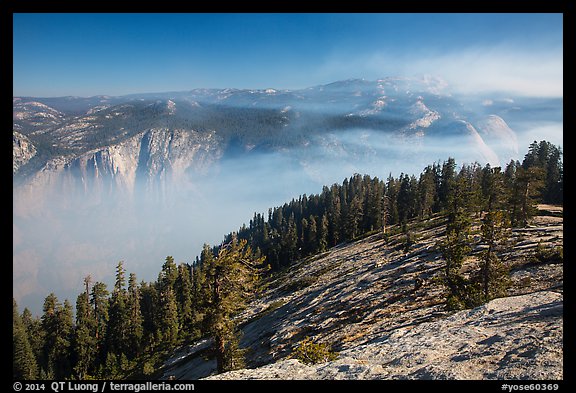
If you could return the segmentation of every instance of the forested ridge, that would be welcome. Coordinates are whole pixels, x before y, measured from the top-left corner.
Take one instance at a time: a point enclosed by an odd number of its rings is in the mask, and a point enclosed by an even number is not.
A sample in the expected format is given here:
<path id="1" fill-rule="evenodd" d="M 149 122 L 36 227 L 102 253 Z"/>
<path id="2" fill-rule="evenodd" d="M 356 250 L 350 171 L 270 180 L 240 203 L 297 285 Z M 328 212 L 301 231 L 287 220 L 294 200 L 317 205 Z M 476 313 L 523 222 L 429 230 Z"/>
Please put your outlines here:
<path id="1" fill-rule="evenodd" d="M 86 276 L 84 291 L 76 298 L 74 318 L 73 305 L 67 300 L 61 301 L 52 293 L 45 298 L 42 317 L 35 317 L 25 308 L 21 314 L 13 300 L 13 378 L 20 379 L 154 378 L 166 355 L 178 346 L 205 337 L 213 338 L 213 355 L 218 359 L 218 372 L 243 367 L 243 352 L 238 346 L 238 327 L 234 317 L 262 286 L 263 278 L 277 274 L 299 259 L 379 231 L 384 233 L 384 238 L 393 231 L 405 233 L 406 243 L 410 242 L 409 220 L 424 220 L 439 213 L 446 216 L 446 236 L 437 243 L 446 262 L 442 278 L 446 289 L 446 307 L 453 309 L 468 308 L 499 296 L 506 284 L 506 270 L 498 259 L 498 249 L 505 241 L 507 228 L 527 226 L 537 203 L 563 204 L 563 173 L 561 149 L 545 141 L 531 143 L 522 162 L 513 160 L 503 168 L 470 164 L 460 166 L 452 159 L 428 165 L 419 176 L 404 174 L 386 179 L 356 174 L 341 183 L 323 187 L 321 194 L 300 197 L 268 211 L 267 216 L 256 212 L 248 224 L 225 236 L 222 244 L 215 246 L 206 245 L 194 262 L 177 264 L 171 256 L 166 257 L 156 282 L 138 282 L 135 273 L 127 274 L 122 262 L 118 262 L 113 289 Z M 458 271 L 466 254 L 472 216 L 480 217 L 482 224 L 480 232 L 485 246 L 479 271 L 465 277 Z"/>

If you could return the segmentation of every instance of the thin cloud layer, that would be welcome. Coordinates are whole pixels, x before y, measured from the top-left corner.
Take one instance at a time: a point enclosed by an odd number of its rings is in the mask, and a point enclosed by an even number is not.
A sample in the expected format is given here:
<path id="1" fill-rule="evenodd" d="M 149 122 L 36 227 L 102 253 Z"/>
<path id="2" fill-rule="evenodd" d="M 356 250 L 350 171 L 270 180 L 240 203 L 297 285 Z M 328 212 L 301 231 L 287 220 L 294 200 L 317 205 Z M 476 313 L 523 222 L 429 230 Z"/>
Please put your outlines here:
<path id="1" fill-rule="evenodd" d="M 542 97 L 563 97 L 563 54 L 561 48 L 551 48 L 544 50 L 519 50 L 509 46 L 502 45 L 493 47 L 477 47 L 459 51 L 432 53 L 422 51 L 411 53 L 376 52 L 359 57 L 351 57 L 344 54 L 332 55 L 318 70 L 317 74 L 328 78 L 336 78 L 346 75 L 360 76 L 369 79 L 400 75 L 405 76 L 420 76 L 431 75 L 446 80 L 451 92 L 473 94 L 496 92 L 509 93 L 515 95 Z"/>

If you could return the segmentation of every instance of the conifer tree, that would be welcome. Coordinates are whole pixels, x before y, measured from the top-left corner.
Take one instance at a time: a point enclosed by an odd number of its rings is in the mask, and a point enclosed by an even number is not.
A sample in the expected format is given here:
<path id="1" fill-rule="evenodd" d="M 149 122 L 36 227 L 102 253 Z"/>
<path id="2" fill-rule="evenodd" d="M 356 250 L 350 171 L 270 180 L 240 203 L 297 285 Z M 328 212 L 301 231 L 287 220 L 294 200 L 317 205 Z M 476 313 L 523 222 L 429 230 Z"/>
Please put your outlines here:
<path id="1" fill-rule="evenodd" d="M 71 347 L 73 323 L 72 318 L 72 308 L 67 299 L 62 306 L 55 295 L 52 293 L 46 297 L 43 308 L 42 325 L 46 335 L 44 344 L 43 357 L 44 362 L 43 366 L 46 371 L 49 378 L 63 379 L 69 376 L 72 370 L 71 357 Z"/>
<path id="2" fill-rule="evenodd" d="M 328 202 L 329 204 L 328 209 L 329 231 L 328 239 L 331 246 L 335 246 L 341 241 L 341 237 L 340 224 L 342 211 L 341 208 L 341 204 L 338 187 L 335 183 L 330 189 L 328 196 Z"/>
<path id="3" fill-rule="evenodd" d="M 399 221 L 398 206 L 397 201 L 398 203 L 399 182 L 390 173 L 387 179 L 386 190 L 386 202 L 385 217 L 387 218 L 385 224 L 388 225 L 393 225 L 398 223 Z"/>
<path id="4" fill-rule="evenodd" d="M 137 282 L 136 275 L 131 272 L 129 276 L 126 309 L 128 316 L 128 320 L 126 354 L 130 360 L 139 355 L 143 346 L 143 320 L 140 302 L 140 289 Z"/>
<path id="5" fill-rule="evenodd" d="M 318 243 L 319 251 L 322 252 L 326 251 L 328 245 L 328 241 L 329 225 L 328 218 L 326 214 L 323 214 L 321 220 L 320 225 L 318 229 Z"/>
<path id="6" fill-rule="evenodd" d="M 95 334 L 96 330 L 96 322 L 93 311 L 90 305 L 89 293 L 90 275 L 84 279 L 85 287 L 85 291 L 80 294 L 77 298 L 76 305 L 76 325 L 73 344 L 76 361 L 73 370 L 76 376 L 80 379 L 85 379 L 89 374 L 95 362 L 97 353 L 96 351 L 97 347 Z"/>
<path id="7" fill-rule="evenodd" d="M 481 268 L 476 278 L 476 282 L 480 284 L 481 298 L 483 304 L 488 301 L 499 296 L 505 295 L 505 290 L 509 282 L 507 275 L 507 270 L 498 256 L 498 253 L 503 245 L 507 237 L 509 224 L 504 209 L 504 181 L 500 168 L 490 169 L 488 165 L 484 172 L 483 187 L 487 200 L 487 205 L 485 214 L 482 220 L 481 233 L 482 231 L 482 241 L 487 247 L 481 254 Z"/>
<path id="8" fill-rule="evenodd" d="M 39 377 L 40 371 L 40 366 L 39 361 L 42 357 L 43 349 L 44 337 L 44 333 L 42 329 L 40 317 L 36 316 L 32 316 L 32 314 L 28 308 L 24 308 L 21 318 L 26 331 L 31 348 L 35 359 L 37 364 L 37 372 Z"/>
<path id="9" fill-rule="evenodd" d="M 25 326 L 19 313 L 16 301 L 13 299 L 13 372 L 13 379 L 31 380 L 38 378 L 38 372 L 36 359 L 29 341 Z"/>
<path id="10" fill-rule="evenodd" d="M 296 225 L 294 212 L 292 213 L 289 218 L 286 231 L 284 235 L 282 240 L 283 260 L 283 264 L 286 265 L 295 261 L 298 257 L 298 233 Z"/>
<path id="11" fill-rule="evenodd" d="M 346 240 L 352 240 L 356 239 L 360 232 L 360 223 L 362 222 L 363 212 L 363 208 L 360 195 L 355 195 L 352 199 L 348 207 L 345 218 L 345 223 L 344 232 Z"/>
<path id="12" fill-rule="evenodd" d="M 156 286 L 145 282 L 141 282 L 140 287 L 140 309 L 142 316 L 143 339 L 147 347 L 153 350 L 156 345 L 156 337 L 155 339 L 156 332 L 159 328 L 158 324 L 159 322 L 159 313 L 158 308 L 159 300 L 158 291 Z"/>
<path id="13" fill-rule="evenodd" d="M 520 166 L 516 168 L 512 187 L 510 204 L 512 205 L 511 214 L 511 223 L 512 227 L 526 227 L 531 217 L 535 214 L 537 201 L 536 197 L 539 193 L 542 185 L 542 168 L 534 167 L 525 168 Z"/>
<path id="14" fill-rule="evenodd" d="M 129 318 L 129 314 L 127 310 L 127 296 L 125 286 L 126 282 L 125 277 L 125 271 L 122 260 L 117 264 L 116 273 L 116 278 L 114 287 L 109 304 L 109 319 L 107 327 L 107 352 L 113 352 L 118 356 L 128 350 L 127 341 Z"/>
<path id="15" fill-rule="evenodd" d="M 189 337 L 192 332 L 194 319 L 193 316 L 192 293 L 192 284 L 191 269 L 187 264 L 181 263 L 178 267 L 178 276 L 176 282 L 176 295 L 179 323 L 179 331 L 183 337 Z"/>
<path id="16" fill-rule="evenodd" d="M 310 215 L 308 221 L 307 234 L 306 238 L 307 244 L 306 248 L 307 254 L 313 254 L 317 252 L 319 248 L 318 235 L 318 228 L 316 219 L 314 215 Z"/>
<path id="17" fill-rule="evenodd" d="M 93 286 L 90 298 L 90 303 L 93 309 L 93 313 L 95 322 L 95 330 L 94 335 L 96 342 L 96 348 L 98 359 L 97 363 L 99 364 L 104 361 L 106 356 L 105 352 L 106 352 L 105 344 L 107 327 L 109 319 L 109 301 L 108 297 L 109 293 L 106 284 L 97 281 Z"/>
<path id="18" fill-rule="evenodd" d="M 440 210 L 446 209 L 448 205 L 448 197 L 454 185 L 454 182 L 456 178 L 456 164 L 454 158 L 450 157 L 448 160 L 443 163 L 440 176 L 440 180 L 438 188 L 438 194 L 439 206 Z"/>
<path id="19" fill-rule="evenodd" d="M 440 243 L 440 247 L 443 257 L 446 261 L 444 271 L 444 282 L 448 291 L 446 303 L 449 309 L 461 309 L 466 307 L 467 295 L 467 282 L 461 273 L 462 264 L 470 252 L 470 229 L 471 225 L 470 214 L 466 202 L 466 189 L 465 178 L 461 177 L 453 182 L 448 190 L 447 201 L 448 216 L 447 217 L 446 236 L 445 240 Z"/>
<path id="20" fill-rule="evenodd" d="M 418 216 L 422 219 L 429 218 L 432 214 L 434 205 L 434 201 L 436 193 L 436 187 L 434 179 L 434 174 L 433 167 L 429 165 L 425 169 L 420 176 L 417 189 L 418 189 L 418 196 L 417 194 L 418 202 Z"/>
<path id="21" fill-rule="evenodd" d="M 178 342 L 179 336 L 179 326 L 178 309 L 175 294 L 173 288 L 169 287 L 162 288 L 159 294 L 160 306 L 160 317 L 158 322 L 160 337 L 162 341 L 167 347 L 169 349 L 175 347 Z"/>
<path id="22" fill-rule="evenodd" d="M 163 265 L 160 273 L 158 279 L 158 283 L 161 289 L 165 289 L 170 288 L 174 289 L 176 281 L 178 277 L 178 269 L 173 257 L 171 256 L 167 256 Z"/>
<path id="23" fill-rule="evenodd" d="M 261 265 L 265 259 L 256 259 L 246 241 L 233 239 L 232 242 L 221 246 L 216 257 L 207 258 L 206 273 L 206 313 L 207 331 L 214 338 L 218 373 L 227 371 L 230 364 L 230 357 L 234 353 L 233 348 L 237 339 L 237 321 L 233 318 L 243 307 L 253 294 L 256 282 L 261 272 Z"/>

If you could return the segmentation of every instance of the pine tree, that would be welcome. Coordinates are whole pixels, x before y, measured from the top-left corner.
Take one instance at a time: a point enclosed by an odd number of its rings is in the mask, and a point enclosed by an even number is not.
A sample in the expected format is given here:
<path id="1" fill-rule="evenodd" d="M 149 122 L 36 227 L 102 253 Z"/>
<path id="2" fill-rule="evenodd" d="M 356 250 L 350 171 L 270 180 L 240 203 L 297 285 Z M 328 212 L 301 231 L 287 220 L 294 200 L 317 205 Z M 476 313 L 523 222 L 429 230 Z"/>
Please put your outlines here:
<path id="1" fill-rule="evenodd" d="M 446 230 L 446 239 L 440 243 L 440 247 L 443 257 L 446 261 L 444 271 L 444 283 L 448 291 L 446 303 L 449 309 L 461 309 L 467 307 L 467 282 L 461 273 L 462 264 L 470 252 L 470 231 L 471 223 L 469 210 L 466 203 L 466 190 L 465 177 L 454 181 L 448 190 L 447 201 L 448 216 Z"/>
<path id="2" fill-rule="evenodd" d="M 85 287 L 85 291 L 80 294 L 77 298 L 76 305 L 76 326 L 74 336 L 73 345 L 76 361 L 73 369 L 78 379 L 86 379 L 95 363 L 97 353 L 96 351 L 97 347 L 95 334 L 96 330 L 96 322 L 93 311 L 90 305 L 89 295 L 90 275 L 84 279 Z"/>
<path id="3" fill-rule="evenodd" d="M 109 293 L 106 284 L 101 282 L 97 282 L 93 285 L 90 297 L 90 303 L 92 307 L 95 324 L 94 336 L 96 341 L 97 364 L 99 364 L 105 360 L 106 354 L 106 350 L 105 345 L 107 326 L 109 319 L 109 301 L 108 297 Z"/>
<path id="4" fill-rule="evenodd" d="M 179 325 L 179 330 L 182 336 L 186 338 L 189 338 L 192 332 L 194 319 L 193 316 L 192 293 L 192 285 L 191 268 L 187 264 L 181 263 L 178 267 L 178 277 L 176 281 L 176 298 L 178 311 Z"/>
<path id="5" fill-rule="evenodd" d="M 313 254 L 317 252 L 319 248 L 318 235 L 318 230 L 317 223 L 316 219 L 314 215 L 310 215 L 308 221 L 307 234 L 306 238 L 307 242 L 306 250 L 308 254 Z"/>
<path id="6" fill-rule="evenodd" d="M 129 359 L 132 359 L 139 355 L 143 346 L 143 320 L 140 302 L 140 289 L 137 282 L 136 276 L 134 273 L 130 273 L 129 277 L 126 307 L 126 311 L 128 315 L 128 322 L 126 343 L 127 343 L 125 352 Z"/>
<path id="7" fill-rule="evenodd" d="M 114 287 L 109 304 L 109 317 L 106 336 L 107 340 L 107 351 L 120 355 L 130 350 L 127 346 L 127 341 L 129 318 L 129 314 L 127 310 L 127 295 L 125 287 L 125 271 L 122 260 L 117 264 L 116 273 L 116 278 Z"/>
<path id="8" fill-rule="evenodd" d="M 303 217 L 300 222 L 301 233 L 299 239 L 299 248 L 303 251 L 303 255 L 308 253 L 309 244 L 308 239 L 309 232 L 308 234 L 308 220 L 304 217 Z"/>
<path id="9" fill-rule="evenodd" d="M 512 185 L 511 198 L 510 203 L 512 207 L 511 214 L 511 223 L 512 227 L 526 227 L 531 217 L 535 214 L 537 201 L 536 197 L 539 193 L 542 185 L 542 169 L 538 167 L 530 167 L 526 169 L 523 167 L 517 167 L 514 176 L 514 180 Z"/>
<path id="10" fill-rule="evenodd" d="M 39 361 L 42 357 L 43 350 L 44 336 L 45 335 L 42 327 L 40 318 L 36 316 L 32 316 L 32 314 L 28 308 L 25 308 L 22 314 L 21 318 L 27 334 L 28 340 L 30 344 L 33 354 L 37 364 L 37 370 L 39 375 L 41 371 Z"/>
<path id="11" fill-rule="evenodd" d="M 418 216 L 422 219 L 429 218 L 432 214 L 434 205 L 434 201 L 436 193 L 436 187 L 434 179 L 434 172 L 433 167 L 429 165 L 425 168 L 424 172 L 420 176 L 418 186 Z"/>
<path id="12" fill-rule="evenodd" d="M 507 237 L 507 229 L 510 225 L 507 221 L 504 206 L 504 180 L 499 168 L 492 169 L 488 166 L 484 169 L 483 188 L 483 192 L 487 199 L 486 211 L 482 221 L 481 231 L 482 233 L 482 242 L 488 246 L 481 254 L 481 268 L 479 273 L 476 278 L 476 282 L 480 284 L 480 289 L 482 294 L 481 299 L 483 303 L 499 296 L 505 295 L 505 290 L 509 283 L 507 274 L 507 270 L 498 256 L 498 252 L 503 245 Z"/>
<path id="13" fill-rule="evenodd" d="M 342 210 L 341 209 L 341 202 L 338 189 L 338 186 L 334 184 L 330 189 L 328 202 L 329 202 L 328 210 L 329 232 L 328 238 L 330 246 L 336 246 L 341 240 L 341 235 L 340 226 Z"/>
<path id="14" fill-rule="evenodd" d="M 13 379 L 31 380 L 38 378 L 38 372 L 36 359 L 29 341 L 25 326 L 19 314 L 16 301 L 13 298 Z"/>
<path id="15" fill-rule="evenodd" d="M 113 352 L 109 352 L 106 356 L 105 362 L 101 365 L 99 373 L 100 379 L 121 379 L 121 374 L 118 360 L 118 356 Z"/>
<path id="16" fill-rule="evenodd" d="M 158 323 L 159 321 L 158 312 L 159 297 L 156 285 L 149 284 L 141 281 L 140 288 L 140 309 L 142 316 L 143 340 L 146 344 L 145 347 L 153 350 L 156 345 L 156 341 L 155 336 L 156 332 L 159 328 Z"/>
<path id="17" fill-rule="evenodd" d="M 282 241 L 282 246 L 283 264 L 287 265 L 293 262 L 298 259 L 298 233 L 296 225 L 294 213 L 291 213 L 288 222 L 286 231 L 283 236 Z"/>
<path id="18" fill-rule="evenodd" d="M 399 223 L 398 204 L 397 205 L 398 200 L 399 184 L 397 180 L 393 178 L 392 174 L 390 173 L 387 179 L 386 190 L 386 202 L 385 217 L 388 218 L 384 221 L 386 225 L 393 225 Z"/>
<path id="19" fill-rule="evenodd" d="M 540 188 L 539 192 L 535 192 L 535 198 L 545 203 L 562 203 L 563 176 L 562 153 L 561 148 L 555 146 L 549 142 L 543 140 L 539 142 L 534 141 L 530 146 L 527 154 L 526 154 L 522 163 L 522 168 L 526 170 L 532 170 L 532 172 L 538 172 L 538 179 L 541 183 L 539 184 Z"/>
<path id="20" fill-rule="evenodd" d="M 318 243 L 319 251 L 322 252 L 326 251 L 328 245 L 328 241 L 329 225 L 328 218 L 326 214 L 323 214 L 322 217 L 319 228 L 318 229 Z"/>
<path id="21" fill-rule="evenodd" d="M 345 223 L 344 232 L 346 240 L 355 240 L 360 233 L 360 226 L 359 226 L 362 221 L 363 213 L 362 200 L 360 195 L 355 195 L 352 199 L 346 213 L 345 218 Z"/>
<path id="22" fill-rule="evenodd" d="M 176 281 L 178 277 L 178 269 L 173 257 L 171 256 L 167 256 L 163 265 L 158 279 L 158 283 L 162 289 L 172 288 L 174 291 Z"/>
<path id="23" fill-rule="evenodd" d="M 438 193 L 439 208 L 442 210 L 447 208 L 448 204 L 448 197 L 454 185 L 456 177 L 456 164 L 454 158 L 450 158 L 443 163 L 439 180 Z"/>
<path id="24" fill-rule="evenodd" d="M 161 288 L 159 295 L 160 305 L 160 310 L 159 321 L 157 323 L 163 344 L 165 344 L 169 350 L 170 349 L 174 348 L 178 342 L 179 336 L 179 326 L 178 309 L 174 290 L 170 287 Z"/>
<path id="25" fill-rule="evenodd" d="M 49 377 L 57 379 L 63 379 L 69 377 L 72 371 L 71 357 L 72 331 L 73 327 L 72 314 L 72 307 L 66 299 L 63 306 L 52 292 L 45 300 L 43 310 L 42 323 L 42 327 L 45 332 L 45 340 L 43 352 L 43 367 L 47 372 Z"/>
<path id="26" fill-rule="evenodd" d="M 255 259 L 251 249 L 245 240 L 234 241 L 221 246 L 216 257 L 207 258 L 205 291 L 207 302 L 206 313 L 207 331 L 214 338 L 218 373 L 228 371 L 230 359 L 234 352 L 234 344 L 237 339 L 237 321 L 233 318 L 245 305 L 252 295 L 261 270 L 260 266 L 263 262 L 263 258 Z"/>
<path id="27" fill-rule="evenodd" d="M 376 177 L 371 180 L 368 176 L 366 180 L 367 184 L 367 190 L 364 209 L 365 213 L 364 217 L 365 219 L 365 223 L 364 227 L 366 231 L 372 231 L 382 229 L 382 223 L 383 213 L 382 209 L 383 205 L 384 190 L 383 183 Z"/>

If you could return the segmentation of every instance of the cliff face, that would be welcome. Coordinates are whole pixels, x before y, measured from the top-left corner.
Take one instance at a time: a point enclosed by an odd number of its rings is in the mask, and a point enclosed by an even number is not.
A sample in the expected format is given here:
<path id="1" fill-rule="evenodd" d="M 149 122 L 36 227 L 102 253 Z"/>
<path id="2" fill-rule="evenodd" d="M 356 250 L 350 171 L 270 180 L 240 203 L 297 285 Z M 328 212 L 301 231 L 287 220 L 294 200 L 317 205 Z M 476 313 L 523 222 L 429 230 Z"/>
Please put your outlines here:
<path id="1" fill-rule="evenodd" d="M 29 139 L 24 135 L 16 131 L 13 131 L 13 175 L 19 170 L 21 166 L 26 164 L 31 159 L 36 155 L 37 151 L 35 147 Z"/>
<path id="2" fill-rule="evenodd" d="M 177 184 L 184 186 L 191 179 L 184 174 L 204 173 L 212 163 L 221 158 L 222 150 L 215 133 L 201 133 L 191 130 L 173 130 L 165 128 L 156 128 L 141 132 L 119 143 L 88 151 L 78 156 L 74 155 L 57 156 L 51 159 L 23 185 L 14 190 L 21 196 L 17 200 L 19 204 L 34 205 L 25 197 L 32 198 L 41 195 L 73 195 L 99 199 L 120 195 L 132 197 L 136 192 L 155 194 Z M 21 153 L 16 161 L 16 138 L 15 140 L 15 164 L 24 160 L 31 151 L 24 138 L 19 141 Z"/>
<path id="3" fill-rule="evenodd" d="M 154 189 L 163 187 L 167 181 L 182 180 L 186 171 L 195 172 L 204 170 L 213 162 L 219 159 L 222 153 L 213 133 L 201 133 L 191 130 L 152 129 L 138 134 L 119 144 L 88 152 L 64 165 L 62 172 L 64 176 L 72 175 L 76 180 L 80 179 L 87 192 L 89 183 L 93 183 L 130 193 L 134 192 L 137 183 L 141 182 L 144 188 Z"/>

